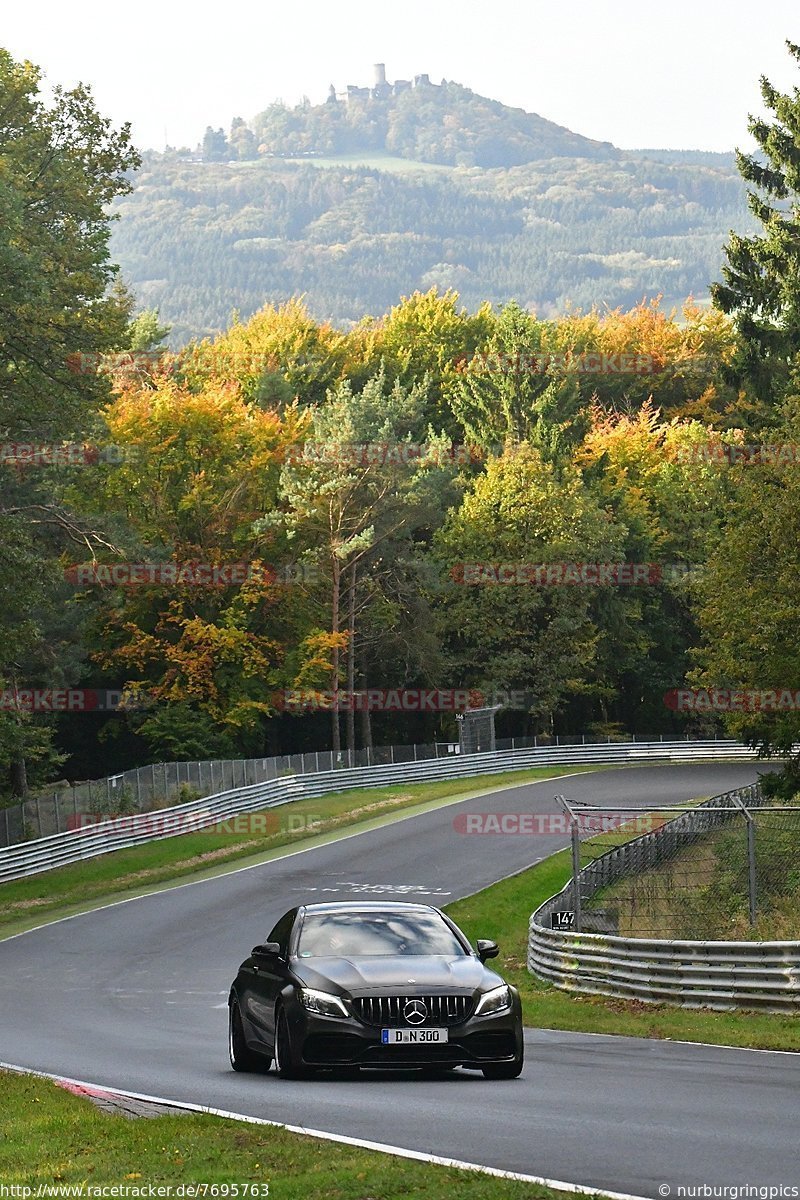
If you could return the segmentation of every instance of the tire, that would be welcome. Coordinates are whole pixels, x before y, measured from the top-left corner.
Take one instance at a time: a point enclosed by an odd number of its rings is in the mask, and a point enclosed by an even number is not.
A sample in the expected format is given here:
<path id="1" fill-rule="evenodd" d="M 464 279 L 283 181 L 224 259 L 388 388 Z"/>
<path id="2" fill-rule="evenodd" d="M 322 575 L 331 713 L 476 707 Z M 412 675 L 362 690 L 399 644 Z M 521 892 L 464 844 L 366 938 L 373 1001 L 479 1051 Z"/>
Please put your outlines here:
<path id="1" fill-rule="evenodd" d="M 292 1042 L 287 1018 L 284 1010 L 281 1006 L 276 1017 L 275 1054 L 275 1064 L 278 1075 L 284 1079 L 297 1079 L 306 1078 L 311 1074 L 311 1070 L 303 1065 Z"/>
<path id="2" fill-rule="evenodd" d="M 524 1060 L 524 1052 L 521 1047 L 519 1055 L 509 1062 L 500 1062 L 488 1064 L 481 1068 L 484 1078 L 492 1080 L 508 1080 L 518 1078 L 523 1070 Z"/>
<path id="3" fill-rule="evenodd" d="M 232 1070 L 239 1072 L 263 1072 L 269 1069 L 271 1063 L 270 1059 L 250 1049 L 246 1043 L 238 1001 L 234 999 L 229 1003 L 229 1054 Z"/>

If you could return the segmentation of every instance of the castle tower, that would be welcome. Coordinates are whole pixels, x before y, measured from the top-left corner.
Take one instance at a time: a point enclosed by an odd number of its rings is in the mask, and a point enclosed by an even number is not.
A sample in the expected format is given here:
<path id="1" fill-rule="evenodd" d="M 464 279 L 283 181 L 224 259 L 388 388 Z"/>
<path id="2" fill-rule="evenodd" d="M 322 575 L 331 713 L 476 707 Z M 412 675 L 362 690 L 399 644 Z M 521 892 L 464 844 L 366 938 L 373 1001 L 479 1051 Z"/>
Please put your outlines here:
<path id="1" fill-rule="evenodd" d="M 380 87 L 386 84 L 386 72 L 384 63 L 378 63 L 373 66 L 374 76 L 373 87 Z"/>

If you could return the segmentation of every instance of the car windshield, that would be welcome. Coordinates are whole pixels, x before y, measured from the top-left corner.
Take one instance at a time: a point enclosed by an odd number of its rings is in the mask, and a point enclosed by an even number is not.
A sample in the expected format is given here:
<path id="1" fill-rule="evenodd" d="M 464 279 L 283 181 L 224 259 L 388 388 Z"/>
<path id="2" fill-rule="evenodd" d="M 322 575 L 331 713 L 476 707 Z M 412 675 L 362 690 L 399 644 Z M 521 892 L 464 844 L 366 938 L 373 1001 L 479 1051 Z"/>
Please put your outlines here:
<path id="1" fill-rule="evenodd" d="M 320 957 L 425 956 L 431 955 L 462 956 L 468 952 L 447 924 L 436 914 L 394 912 L 376 913 L 312 913 L 306 915 L 298 943 L 297 953 L 300 958 Z"/>

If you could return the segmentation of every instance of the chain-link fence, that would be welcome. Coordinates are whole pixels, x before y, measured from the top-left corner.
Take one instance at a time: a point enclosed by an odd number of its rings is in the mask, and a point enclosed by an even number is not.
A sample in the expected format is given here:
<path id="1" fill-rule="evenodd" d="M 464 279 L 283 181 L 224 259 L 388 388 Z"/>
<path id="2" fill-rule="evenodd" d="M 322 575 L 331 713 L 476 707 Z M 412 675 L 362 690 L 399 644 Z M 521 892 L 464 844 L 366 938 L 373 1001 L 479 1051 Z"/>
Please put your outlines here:
<path id="1" fill-rule="evenodd" d="M 564 800 L 571 822 L 573 882 L 559 921 L 577 932 L 610 934 L 627 937 L 699 940 L 734 940 L 754 937 L 779 940 L 800 937 L 800 805 L 768 805 L 756 785 L 719 796 L 700 804 L 641 809 L 583 806 Z"/>
<path id="2" fill-rule="evenodd" d="M 376 747 L 354 752 L 323 751 L 300 754 L 249 759 L 217 760 L 152 764 L 95 781 L 85 781 L 32 795 L 23 803 L 0 810 L 0 846 L 63 832 L 80 826 L 83 817 L 101 815 L 124 815 L 161 809 L 224 791 L 286 776 L 353 767 L 420 761 L 456 753 L 459 746 L 447 742 L 428 745 Z"/>
<path id="3" fill-rule="evenodd" d="M 152 811 L 233 788 L 266 781 L 286 775 L 429 760 L 480 750 L 478 746 L 461 747 L 456 741 L 424 744 L 369 747 L 352 751 L 322 751 L 261 758 L 151 764 L 98 780 L 61 785 L 31 795 L 24 803 L 0 808 L 0 846 L 13 845 L 29 839 L 47 836 L 76 827 L 84 815 L 119 815 Z M 647 738 L 630 735 L 603 739 L 585 735 L 496 738 L 492 749 L 503 750 L 623 743 L 677 741 L 662 735 Z"/>

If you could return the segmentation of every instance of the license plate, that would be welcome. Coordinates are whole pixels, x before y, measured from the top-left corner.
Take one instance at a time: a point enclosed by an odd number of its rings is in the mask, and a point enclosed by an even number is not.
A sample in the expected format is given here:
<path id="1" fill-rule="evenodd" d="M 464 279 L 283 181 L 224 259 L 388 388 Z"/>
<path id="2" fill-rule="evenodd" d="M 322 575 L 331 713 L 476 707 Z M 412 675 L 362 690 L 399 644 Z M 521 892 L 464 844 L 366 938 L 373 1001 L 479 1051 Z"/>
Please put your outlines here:
<path id="1" fill-rule="evenodd" d="M 393 1028 L 381 1030 L 381 1043 L 386 1044 L 439 1044 L 448 1042 L 448 1030 L 444 1028 L 423 1028 L 417 1029 Z"/>

